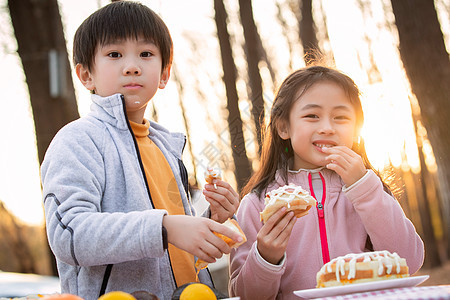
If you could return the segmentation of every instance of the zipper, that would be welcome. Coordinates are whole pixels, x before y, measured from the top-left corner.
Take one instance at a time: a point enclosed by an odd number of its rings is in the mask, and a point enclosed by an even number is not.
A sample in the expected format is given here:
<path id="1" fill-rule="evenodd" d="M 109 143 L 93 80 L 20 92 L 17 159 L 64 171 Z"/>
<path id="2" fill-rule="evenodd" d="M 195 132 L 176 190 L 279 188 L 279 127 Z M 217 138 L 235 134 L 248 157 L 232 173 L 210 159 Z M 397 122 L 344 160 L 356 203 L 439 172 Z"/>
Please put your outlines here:
<path id="1" fill-rule="evenodd" d="M 318 214 L 319 229 L 320 237 L 322 252 L 323 263 L 325 264 L 329 262 L 330 258 L 327 238 L 325 220 L 324 207 L 326 196 L 326 190 L 325 181 L 321 173 L 319 173 L 322 183 L 322 190 L 323 188 L 322 199 L 319 201 L 318 199 L 316 206 Z M 312 176 L 310 172 L 308 175 L 308 179 L 311 195 L 317 200 L 313 190 L 312 181 Z"/>
<path id="2" fill-rule="evenodd" d="M 127 115 L 124 96 L 120 95 L 121 98 L 123 111 L 126 123 L 128 129 L 131 134 L 132 140 L 134 144 L 138 160 L 142 175 L 143 175 L 146 188 L 149 198 L 150 201 L 153 208 L 155 207 L 153 203 L 152 199 L 148 185 L 144 169 L 136 139 L 130 125 Z M 113 264 L 108 264 L 105 271 L 103 278 L 102 283 L 100 290 L 99 297 L 105 294 L 106 288 L 110 277 Z M 170 260 L 170 256 L 169 258 L 169 262 L 171 265 Z M 174 276 L 174 282 L 176 282 Z"/>
<path id="3" fill-rule="evenodd" d="M 134 142 L 135 149 L 137 156 L 141 172 L 143 176 L 146 188 L 152 207 L 155 208 L 155 206 L 153 202 L 147 180 L 144 168 L 139 149 L 136 138 L 135 137 L 128 119 L 127 114 L 124 96 L 120 95 L 122 102 L 123 110 L 127 126 L 132 138 L 133 144 Z"/>
<path id="4" fill-rule="evenodd" d="M 123 109 L 126 123 L 129 131 L 131 135 L 135 148 L 138 160 L 142 175 L 143 175 L 144 181 L 151 204 L 154 210 L 155 206 L 154 203 L 153 203 L 145 172 L 138 145 L 127 116 L 126 106 L 125 103 L 125 99 L 123 95 L 120 95 L 122 102 Z M 176 282 L 171 260 L 167 250 L 167 256 L 171 270 L 173 282 L 174 282 L 176 287 L 178 287 L 178 286 Z"/>

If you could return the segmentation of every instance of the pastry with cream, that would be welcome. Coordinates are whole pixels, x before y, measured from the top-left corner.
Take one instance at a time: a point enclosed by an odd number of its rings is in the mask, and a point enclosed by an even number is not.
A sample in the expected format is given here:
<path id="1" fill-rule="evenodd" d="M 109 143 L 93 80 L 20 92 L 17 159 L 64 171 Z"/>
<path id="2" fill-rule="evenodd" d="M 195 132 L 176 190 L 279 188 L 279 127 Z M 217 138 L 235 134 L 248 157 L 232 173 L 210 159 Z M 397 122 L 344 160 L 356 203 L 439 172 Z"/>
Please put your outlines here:
<path id="1" fill-rule="evenodd" d="M 311 208 L 316 205 L 316 200 L 311 196 L 309 192 L 305 190 L 300 186 L 290 184 L 278 188 L 267 193 L 265 197 L 265 206 L 264 210 L 260 213 L 261 219 L 264 223 L 276 212 L 282 207 L 284 206 L 287 208 L 286 213 L 293 211 L 296 217 L 298 218 L 307 214 Z"/>
<path id="2" fill-rule="evenodd" d="M 409 270 L 405 259 L 400 257 L 397 253 L 391 253 L 387 251 L 376 251 L 372 252 L 366 252 L 357 254 L 353 253 L 334 258 L 329 262 L 322 266 L 316 277 L 318 288 L 338 286 L 350 284 L 367 282 L 380 280 L 409 277 Z"/>

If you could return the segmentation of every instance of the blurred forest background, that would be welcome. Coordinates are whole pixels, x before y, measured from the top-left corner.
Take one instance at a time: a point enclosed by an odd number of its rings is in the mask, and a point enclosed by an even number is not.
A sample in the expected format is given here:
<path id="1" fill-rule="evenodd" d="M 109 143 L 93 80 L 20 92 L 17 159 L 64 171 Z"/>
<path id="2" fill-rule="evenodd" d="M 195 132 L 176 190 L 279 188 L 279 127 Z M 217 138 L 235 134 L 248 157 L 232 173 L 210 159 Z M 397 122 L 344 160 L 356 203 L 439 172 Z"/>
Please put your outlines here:
<path id="1" fill-rule="evenodd" d="M 450 254 L 450 100 L 449 21 L 450 1 L 446 0 L 350 0 L 346 1 L 306 0 L 282 0 L 260 1 L 240 0 L 205 0 L 194 4 L 188 13 L 195 20 L 197 11 L 207 11 L 204 21 L 207 38 L 192 31 L 180 29 L 174 37 L 175 55 L 170 86 L 174 92 L 165 91 L 165 99 L 153 101 L 147 112 L 148 117 L 163 124 L 181 121 L 182 130 L 189 137 L 184 159 L 190 173 L 190 182 L 193 193 L 202 188 L 202 175 L 206 165 L 219 166 L 238 192 L 258 165 L 259 161 L 261 122 L 266 125 L 274 93 L 281 82 L 292 70 L 305 66 L 322 56 L 328 64 L 344 71 L 357 82 L 363 92 L 363 106 L 368 124 L 363 132 L 370 158 L 381 157 L 376 164 L 380 171 L 388 170 L 397 174 L 392 182 L 396 186 L 398 200 L 425 243 L 426 257 L 423 272 L 448 265 Z M 22 66 L 35 128 L 37 158 L 40 165 L 49 142 L 61 127 L 85 113 L 87 104 L 82 104 L 78 92 L 71 65 L 71 35 L 67 35 L 67 1 L 47 0 L 3 0 L 2 14 L 9 16 L 17 46 L 0 41 L 3 50 L 2 56 L 17 55 Z M 0 203 L 0 270 L 44 274 L 56 274 L 54 260 L 49 251 L 43 226 L 31 226 L 21 220 Z M 159 13 L 167 21 L 172 12 L 160 2 L 141 1 Z M 401 133 L 384 142 L 397 127 L 410 127 L 412 147 Z M 398 153 L 386 156 L 385 143 L 403 142 Z M 340 29 L 330 24 L 339 8 L 341 21 L 354 24 Z M 170 30 L 189 25 L 166 21 Z M 383 106 L 385 114 L 370 114 Z M 108 1 L 90 1 L 96 3 L 96 9 Z M 406 106 L 397 105 L 401 99 L 406 99 Z M 370 137 L 376 135 L 380 138 L 371 143 Z M 450 278 L 448 266 L 443 278 Z M 2 147 L 9 147 L 8 141 L 2 141 Z M 399 75 L 392 75 L 398 67 Z M 173 9 L 177 2 L 171 1 Z"/>

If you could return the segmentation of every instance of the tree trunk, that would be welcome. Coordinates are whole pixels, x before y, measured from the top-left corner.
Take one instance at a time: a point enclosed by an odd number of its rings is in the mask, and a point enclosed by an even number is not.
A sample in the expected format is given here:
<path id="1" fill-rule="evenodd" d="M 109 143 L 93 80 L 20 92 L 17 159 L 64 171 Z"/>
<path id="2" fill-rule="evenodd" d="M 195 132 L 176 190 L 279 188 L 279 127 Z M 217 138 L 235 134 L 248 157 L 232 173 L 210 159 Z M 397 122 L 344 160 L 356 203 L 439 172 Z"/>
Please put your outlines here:
<path id="1" fill-rule="evenodd" d="M 275 1 L 275 5 L 277 9 L 276 14 L 276 18 L 280 24 L 283 31 L 284 32 L 288 32 L 291 30 L 286 20 L 283 15 L 283 10 L 284 10 L 281 4 L 277 1 Z M 292 70 L 294 69 L 294 64 L 293 59 L 297 54 L 298 53 L 294 53 L 294 44 L 289 37 L 287 33 L 284 36 L 285 37 L 288 48 L 289 56 L 289 69 Z M 298 8 L 296 4 L 296 8 L 291 10 L 297 17 L 298 13 Z"/>
<path id="2" fill-rule="evenodd" d="M 427 191 L 428 188 L 426 180 L 428 174 L 427 165 L 426 167 L 421 141 L 418 144 L 418 149 L 421 172 L 418 175 L 419 183 L 417 184 L 416 189 L 420 190 L 420 196 L 418 200 L 419 211 L 423 230 L 423 238 L 425 246 L 425 251 L 426 255 L 424 263 L 424 267 L 432 268 L 441 265 L 441 262 L 438 249 L 438 245 L 433 228 L 430 208 L 428 196 Z"/>
<path id="3" fill-rule="evenodd" d="M 237 72 L 232 53 L 230 38 L 227 27 L 227 13 L 224 4 L 222 0 L 214 0 L 215 18 L 219 43 L 220 47 L 223 71 L 223 78 L 226 90 L 228 115 L 227 121 L 228 121 L 232 154 L 235 166 L 235 175 L 239 193 L 251 174 L 251 167 L 246 152 L 245 141 L 243 133 L 243 126 L 238 104 L 238 95 L 236 86 Z"/>
<path id="4" fill-rule="evenodd" d="M 317 40 L 315 27 L 312 12 L 312 0 L 299 0 L 299 4 L 301 12 L 301 18 L 299 21 L 299 31 L 304 51 L 304 60 L 307 66 L 314 60 L 319 52 L 318 40 Z"/>
<path id="5" fill-rule="evenodd" d="M 39 163 L 41 164 L 50 142 L 58 130 L 67 123 L 79 117 L 66 46 L 61 18 L 59 11 L 57 0 L 42 0 L 38 1 L 28 0 L 10 0 L 8 3 L 11 19 L 18 45 L 18 53 L 21 59 L 28 87 L 35 126 Z M 55 260 L 49 249 L 52 270 L 54 275 L 57 275 Z"/>
<path id="6" fill-rule="evenodd" d="M 324 9 L 323 8 L 323 1 L 320 1 L 319 6 L 320 14 L 322 15 L 321 24 L 321 28 L 320 30 L 321 34 L 318 39 L 319 39 L 321 43 L 321 47 L 319 44 L 319 48 L 323 56 L 326 56 L 329 65 L 335 65 L 335 61 L 334 54 L 332 50 L 329 36 L 328 31 L 328 22 L 326 14 Z"/>
<path id="7" fill-rule="evenodd" d="M 18 53 L 21 59 L 28 87 L 35 125 L 39 162 L 41 163 L 48 145 L 58 130 L 67 123 L 79 117 L 66 46 L 57 0 L 42 0 L 38 1 L 28 0 L 9 0 L 8 5 L 14 30 L 18 45 Z"/>
<path id="8" fill-rule="evenodd" d="M 434 186 L 428 185 L 427 178 L 429 178 L 429 174 L 423 151 L 423 139 L 418 132 L 418 119 L 421 116 L 417 116 L 413 113 L 414 130 L 416 134 L 417 147 L 420 165 L 420 174 L 418 174 L 419 182 L 416 187 L 420 196 L 418 200 L 419 211 L 423 230 L 423 237 L 426 256 L 425 255 L 424 267 L 428 267 L 430 268 L 438 266 L 442 264 L 441 258 L 439 254 L 439 245 L 433 228 L 431 211 L 430 206 L 430 202 L 428 189 L 432 188 Z M 438 218 L 441 216 L 435 216 Z"/>
<path id="9" fill-rule="evenodd" d="M 427 130 L 429 139 L 432 146 L 438 167 L 439 181 L 441 190 L 444 221 L 448 233 L 450 226 L 450 151 L 450 128 L 448 120 L 450 113 L 450 65 L 449 56 L 446 50 L 442 33 L 434 5 L 433 0 L 391 0 L 392 6 L 399 35 L 400 54 L 413 91 L 418 101 L 424 126 Z M 450 249 L 447 236 L 447 256 L 449 256 Z"/>
<path id="10" fill-rule="evenodd" d="M 261 138 L 261 126 L 264 126 L 264 121 L 265 115 L 263 95 L 262 85 L 262 81 L 258 64 L 261 59 L 259 48 L 259 43 L 260 39 L 254 19 L 251 0 L 239 0 L 239 7 L 241 23 L 243 28 L 245 43 L 244 47 L 247 61 L 248 71 L 248 75 L 250 86 L 250 98 L 252 105 L 252 114 L 255 125 L 258 147 L 258 153 L 261 154 L 261 149 L 262 145 Z"/>
<path id="11" fill-rule="evenodd" d="M 373 35 L 366 31 L 363 32 L 363 38 L 367 45 L 368 59 L 367 63 L 363 63 L 361 59 L 359 53 L 358 56 L 361 68 L 361 69 L 366 71 L 368 78 L 368 83 L 371 84 L 377 83 L 382 81 L 382 77 L 375 60 L 373 49 L 374 49 L 372 41 L 374 37 Z M 372 9 L 370 5 L 370 1 L 366 0 L 358 0 L 357 3 L 362 13 L 363 17 L 364 23 L 368 20 L 374 20 Z"/>
<path id="12" fill-rule="evenodd" d="M 265 62 L 266 64 L 266 66 L 270 74 L 272 82 L 272 86 L 278 86 L 277 82 L 277 78 L 276 74 L 277 72 L 275 68 L 273 66 L 268 56 L 265 48 L 264 48 L 262 40 L 260 35 L 258 33 L 257 37 L 258 41 L 258 49 L 261 60 Z"/>

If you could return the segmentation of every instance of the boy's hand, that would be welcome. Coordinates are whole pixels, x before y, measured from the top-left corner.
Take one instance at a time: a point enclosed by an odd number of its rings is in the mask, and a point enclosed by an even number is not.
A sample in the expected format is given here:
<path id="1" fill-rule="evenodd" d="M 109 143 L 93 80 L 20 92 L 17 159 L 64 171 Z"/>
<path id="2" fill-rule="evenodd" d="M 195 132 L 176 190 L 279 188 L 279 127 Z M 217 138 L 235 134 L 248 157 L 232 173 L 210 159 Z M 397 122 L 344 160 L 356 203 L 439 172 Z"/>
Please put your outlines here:
<path id="1" fill-rule="evenodd" d="M 292 211 L 286 214 L 286 207 L 282 207 L 274 214 L 269 218 L 257 234 L 257 246 L 259 254 L 268 262 L 277 265 L 283 257 L 286 250 L 290 235 L 297 219 Z"/>
<path id="2" fill-rule="evenodd" d="M 341 177 L 344 182 L 346 186 L 350 186 L 361 178 L 366 174 L 366 168 L 360 155 L 355 152 L 349 148 L 345 146 L 336 146 L 332 147 L 322 148 L 323 153 L 328 154 L 326 158 L 327 163 L 326 166 L 329 169 L 334 171 Z"/>
<path id="3" fill-rule="evenodd" d="M 206 184 L 203 191 L 205 198 L 210 204 L 211 215 L 211 219 L 212 219 L 220 223 L 224 223 L 227 219 L 232 217 L 235 213 L 239 205 L 239 196 L 230 185 L 226 182 L 219 179 L 214 179 L 212 184 Z"/>
<path id="4" fill-rule="evenodd" d="M 197 217 L 182 215 L 166 215 L 163 219 L 163 225 L 167 231 L 168 242 L 179 248 L 188 252 L 209 263 L 215 262 L 216 259 L 222 257 L 223 253 L 230 254 L 231 248 L 220 238 L 213 233 L 216 232 L 229 237 L 237 242 L 242 242 L 242 237 L 231 229 L 224 225 L 218 223 L 207 218 Z"/>

